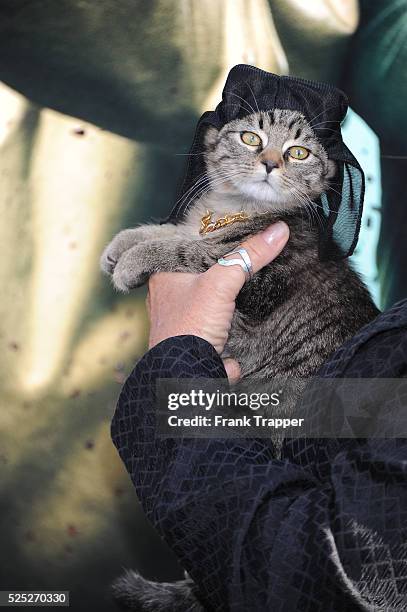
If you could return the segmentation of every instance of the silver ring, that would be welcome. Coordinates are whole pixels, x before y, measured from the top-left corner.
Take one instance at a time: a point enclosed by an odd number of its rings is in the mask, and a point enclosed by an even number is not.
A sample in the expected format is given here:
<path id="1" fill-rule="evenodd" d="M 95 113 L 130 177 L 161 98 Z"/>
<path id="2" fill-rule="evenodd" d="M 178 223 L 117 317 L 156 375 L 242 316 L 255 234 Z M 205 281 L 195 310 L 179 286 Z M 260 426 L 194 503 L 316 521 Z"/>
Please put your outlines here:
<path id="1" fill-rule="evenodd" d="M 225 266 L 239 265 L 242 268 L 246 275 L 246 281 L 251 279 L 253 276 L 253 269 L 250 257 L 246 249 L 242 247 L 231 252 L 227 253 L 221 258 L 217 260 L 220 265 Z M 235 254 L 240 255 L 241 259 L 233 258 L 235 259 L 225 259 L 225 257 Z"/>

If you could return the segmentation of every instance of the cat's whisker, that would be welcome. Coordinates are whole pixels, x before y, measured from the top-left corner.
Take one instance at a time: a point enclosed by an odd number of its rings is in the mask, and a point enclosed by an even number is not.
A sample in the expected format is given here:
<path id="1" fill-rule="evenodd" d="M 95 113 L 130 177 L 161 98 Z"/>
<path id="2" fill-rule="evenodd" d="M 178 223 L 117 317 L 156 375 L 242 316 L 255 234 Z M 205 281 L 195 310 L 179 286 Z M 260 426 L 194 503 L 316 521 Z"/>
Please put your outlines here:
<path id="1" fill-rule="evenodd" d="M 292 184 L 291 187 L 292 190 L 297 196 L 304 205 L 311 216 L 316 222 L 319 227 L 323 226 L 324 221 L 319 212 L 320 209 L 324 214 L 325 210 L 324 207 L 319 204 L 311 199 L 305 192 L 301 191 L 299 187 Z"/>
<path id="2" fill-rule="evenodd" d="M 322 111 L 315 115 L 307 121 L 310 123 L 324 112 L 325 109 L 322 110 Z M 321 100 L 321 103 L 316 106 L 315 110 L 318 111 L 319 111 L 319 109 L 323 108 L 324 104 Z"/>
<path id="3" fill-rule="evenodd" d="M 318 206 L 315 206 L 315 203 L 312 201 L 306 196 L 304 196 L 303 202 L 307 210 L 309 211 L 310 215 L 314 221 L 314 225 L 316 224 L 317 227 L 321 228 L 323 224 L 323 221 L 320 216 L 318 210 Z"/>
<path id="4" fill-rule="evenodd" d="M 312 226 L 318 225 L 318 217 L 315 213 L 315 212 L 306 200 L 303 201 L 303 202 L 309 221 L 309 226 L 308 231 L 311 231 Z"/>
<path id="5" fill-rule="evenodd" d="M 304 208 L 307 216 L 308 224 L 308 231 L 310 231 L 314 224 L 313 216 L 311 211 L 310 210 L 307 202 L 303 200 L 302 199 L 298 194 L 297 198 L 301 204 Z"/>
<path id="6" fill-rule="evenodd" d="M 211 191 L 216 187 L 218 187 L 223 184 L 230 180 L 230 177 L 222 177 L 216 181 L 212 181 L 200 187 L 200 189 L 195 193 L 193 195 L 185 206 L 185 210 L 187 210 L 192 202 L 201 198 L 202 196 Z"/>
<path id="7" fill-rule="evenodd" d="M 197 156 L 202 155 L 206 153 L 206 151 L 200 151 L 202 152 L 192 153 L 177 153 L 173 154 L 176 156 Z"/>
<path id="8" fill-rule="evenodd" d="M 209 180 L 209 177 L 207 173 L 204 173 L 204 174 L 200 176 L 184 194 L 177 200 L 175 204 L 182 204 L 183 200 L 189 196 L 193 190 L 197 188 L 197 186 L 205 180 Z"/>
<path id="9" fill-rule="evenodd" d="M 208 185 L 212 184 L 213 180 L 209 176 L 205 176 L 205 177 L 198 181 L 184 194 L 183 198 L 181 198 L 180 202 L 185 209 L 185 201 L 191 198 L 196 198 L 200 191 Z"/>
<path id="10" fill-rule="evenodd" d="M 404 160 L 407 160 L 407 155 L 380 155 L 381 158 L 386 159 Z"/>
<path id="11" fill-rule="evenodd" d="M 318 204 L 313 201 L 312 201 L 307 197 L 305 201 L 309 209 L 312 213 L 316 221 L 318 228 L 322 228 L 324 224 L 324 220 L 320 213 L 318 209 L 322 209 L 323 210 Z"/>
<path id="12" fill-rule="evenodd" d="M 338 191 L 330 185 L 328 186 L 329 188 L 329 190 L 333 191 L 335 193 L 341 197 L 342 197 L 342 193 Z"/>
<path id="13" fill-rule="evenodd" d="M 246 84 L 249 88 L 254 100 L 254 102 L 256 106 L 258 113 L 260 113 L 260 109 L 257 102 L 256 98 L 252 89 L 249 83 L 247 81 Z"/>
<path id="14" fill-rule="evenodd" d="M 206 171 L 204 173 L 200 175 L 187 191 L 178 199 L 176 203 L 180 202 L 182 200 L 186 193 L 187 193 L 191 190 L 204 179 L 209 177 Z"/>
<path id="15" fill-rule="evenodd" d="M 316 127 L 312 126 L 313 130 L 318 131 L 322 131 L 322 130 L 326 131 L 330 131 L 336 133 L 339 131 L 331 128 L 323 127 Z"/>
<path id="16" fill-rule="evenodd" d="M 326 121 L 322 121 L 312 125 L 313 130 L 316 126 L 324 125 L 328 123 L 333 123 L 337 124 L 340 123 L 336 120 L 324 120 Z"/>
<path id="17" fill-rule="evenodd" d="M 181 203 L 186 198 L 196 189 L 200 186 L 207 181 L 208 183 L 212 181 L 213 180 L 206 171 L 205 173 L 201 175 L 185 193 L 177 200 L 176 204 Z M 217 175 L 221 174 L 222 171 L 218 171 Z M 229 172 L 225 170 L 224 170 L 223 172 Z"/>
<path id="18" fill-rule="evenodd" d="M 216 175 L 218 176 L 214 179 L 210 179 L 207 184 L 208 185 L 201 185 L 200 190 L 205 189 L 207 186 L 211 189 L 216 186 L 224 183 L 233 178 L 240 177 L 242 172 L 238 171 Z"/>
<path id="19" fill-rule="evenodd" d="M 302 203 L 302 198 L 301 194 L 298 189 L 293 183 L 293 182 L 287 179 L 284 182 L 284 187 L 293 195 L 296 202 Z"/>
<path id="20" fill-rule="evenodd" d="M 215 187 L 219 187 L 220 185 L 225 183 L 232 178 L 236 177 L 241 176 L 241 172 L 237 170 L 233 172 L 226 172 L 222 174 L 215 179 L 208 178 L 208 181 L 205 183 L 200 185 L 196 192 L 192 194 L 192 195 L 186 204 L 184 201 L 183 207 L 185 213 L 194 201 L 200 198 L 204 195 L 210 191 Z"/>
<path id="21" fill-rule="evenodd" d="M 311 228 L 314 224 L 314 220 L 316 212 L 313 208 L 310 207 L 310 202 L 306 201 L 310 198 L 304 194 L 296 187 L 293 185 L 291 185 L 291 189 L 299 200 L 301 204 L 304 204 L 307 215 L 309 222 L 309 231 Z M 316 217 L 317 222 L 318 224 L 318 217 Z"/>
<path id="22" fill-rule="evenodd" d="M 335 106 L 332 106 L 324 108 L 321 112 L 316 115 L 309 120 L 309 124 L 312 128 L 313 124 L 313 121 L 323 114 L 324 113 L 325 113 L 329 110 L 337 108 L 336 104 Z"/>
<path id="23" fill-rule="evenodd" d="M 326 208 L 313 200 L 310 200 L 313 206 L 314 207 L 321 210 L 325 213 L 326 213 Z M 333 211 L 328 204 L 328 208 L 327 209 L 330 214 L 338 214 L 338 212 L 337 211 Z M 307 197 L 309 197 L 308 195 Z"/>
<path id="24" fill-rule="evenodd" d="M 206 173 L 200 177 L 184 194 L 184 195 L 176 202 L 180 204 L 180 210 L 186 211 L 189 207 L 192 201 L 202 194 L 200 193 L 205 189 L 207 185 L 212 185 L 215 181 Z M 225 176 L 231 174 L 225 170 Z M 218 173 L 222 177 L 224 177 L 219 171 Z"/>
<path id="25" fill-rule="evenodd" d="M 328 179 L 328 181 L 327 181 L 329 185 L 335 185 L 342 186 L 342 182 L 344 181 L 336 181 L 332 178 L 333 179 Z"/>
<path id="26" fill-rule="evenodd" d="M 228 92 L 228 95 L 231 95 L 236 97 L 242 101 L 247 105 L 245 108 L 245 110 L 250 110 L 250 113 L 256 114 L 256 111 L 250 103 L 246 100 L 237 94 L 233 92 Z M 249 108 L 249 109 L 247 108 L 248 106 Z"/>

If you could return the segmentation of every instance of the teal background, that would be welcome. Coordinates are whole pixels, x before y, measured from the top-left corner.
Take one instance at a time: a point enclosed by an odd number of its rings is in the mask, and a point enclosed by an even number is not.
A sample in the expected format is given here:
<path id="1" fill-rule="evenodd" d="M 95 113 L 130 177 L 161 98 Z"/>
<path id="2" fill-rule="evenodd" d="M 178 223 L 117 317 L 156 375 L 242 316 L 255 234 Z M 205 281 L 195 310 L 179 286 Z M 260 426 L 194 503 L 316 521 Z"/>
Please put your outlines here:
<path id="1" fill-rule="evenodd" d="M 377 264 L 376 254 L 381 224 L 381 196 L 380 147 L 378 137 L 360 117 L 350 109 L 343 127 L 343 137 L 345 142 L 358 159 L 364 171 L 366 179 L 366 187 L 363 218 L 358 244 L 354 254 L 351 259 L 355 269 L 360 273 L 368 286 L 372 296 L 380 309 L 381 305 L 380 281 Z"/>

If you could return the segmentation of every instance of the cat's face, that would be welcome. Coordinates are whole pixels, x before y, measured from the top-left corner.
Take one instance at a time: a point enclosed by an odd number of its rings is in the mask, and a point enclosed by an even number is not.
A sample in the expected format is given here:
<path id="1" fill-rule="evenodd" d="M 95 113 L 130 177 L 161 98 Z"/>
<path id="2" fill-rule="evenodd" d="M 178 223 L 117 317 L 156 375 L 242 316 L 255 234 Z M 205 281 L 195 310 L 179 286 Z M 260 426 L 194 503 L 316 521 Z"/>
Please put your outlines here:
<path id="1" fill-rule="evenodd" d="M 242 195 L 249 202 L 253 200 L 266 210 L 272 208 L 286 209 L 301 204 L 306 205 L 319 196 L 327 187 L 329 180 L 335 173 L 335 163 L 329 160 L 325 150 L 302 114 L 298 112 L 277 109 L 269 112 L 259 112 L 226 124 L 219 132 L 211 126 L 207 132 L 205 142 L 206 147 L 205 160 L 212 187 L 215 191 Z"/>

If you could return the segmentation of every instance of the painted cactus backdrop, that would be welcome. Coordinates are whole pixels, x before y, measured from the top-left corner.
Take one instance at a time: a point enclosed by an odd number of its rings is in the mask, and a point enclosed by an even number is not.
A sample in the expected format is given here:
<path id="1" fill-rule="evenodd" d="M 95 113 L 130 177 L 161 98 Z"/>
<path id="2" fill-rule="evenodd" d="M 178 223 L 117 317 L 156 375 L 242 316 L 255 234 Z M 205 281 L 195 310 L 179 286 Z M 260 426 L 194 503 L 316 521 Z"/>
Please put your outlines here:
<path id="1" fill-rule="evenodd" d="M 404 296 L 406 275 L 404 184 L 406 146 L 402 136 L 405 132 L 407 7 L 405 1 L 353 0 L 134 0 L 59 0 L 3 0 L 0 10 L 0 89 L 1 316 L 0 321 L 1 367 L 0 459 L 1 589 L 70 589 L 73 610 L 113 610 L 106 586 L 126 566 L 136 566 L 153 578 L 175 578 L 180 572 L 173 557 L 145 521 L 127 477 L 109 440 L 109 423 L 120 386 L 138 355 L 144 350 L 147 330 L 143 290 L 125 298 L 114 293 L 99 271 L 98 260 L 102 247 L 119 228 L 168 212 L 185 158 L 197 116 L 216 102 L 229 67 L 243 61 L 269 70 L 336 82 L 349 91 L 355 110 L 368 121 L 382 141 L 383 215 L 378 261 L 384 304 Z"/>

